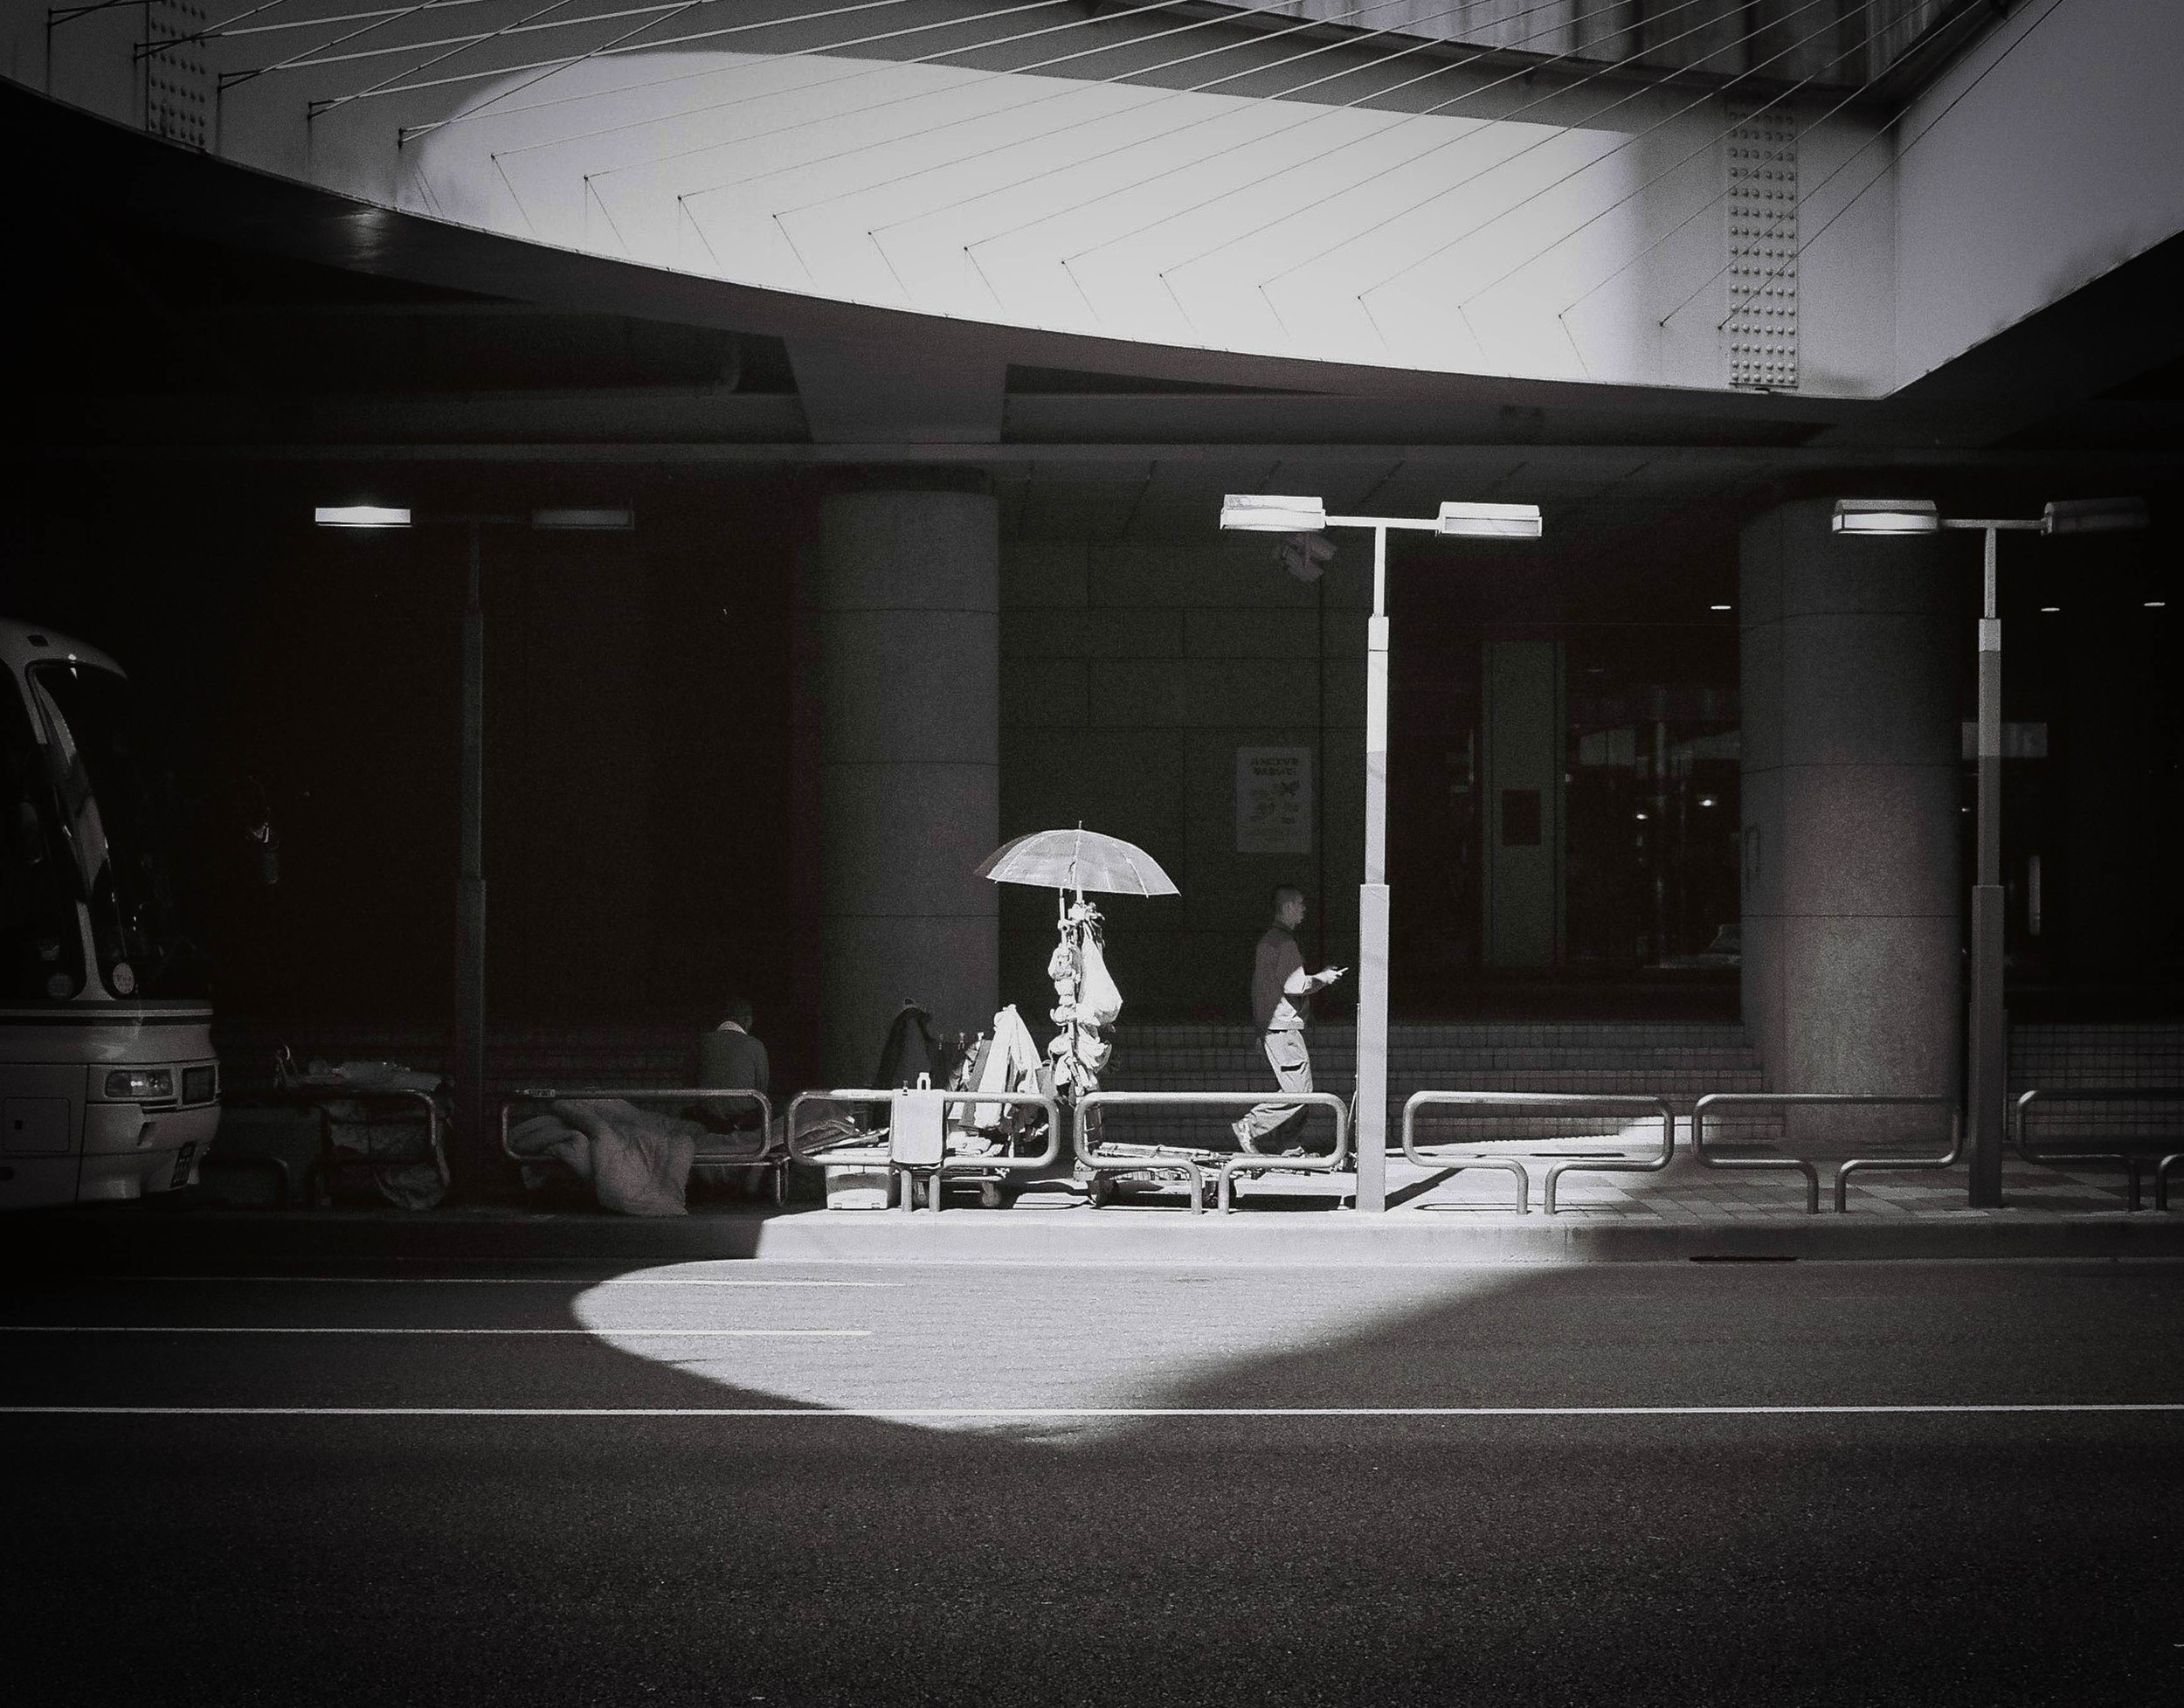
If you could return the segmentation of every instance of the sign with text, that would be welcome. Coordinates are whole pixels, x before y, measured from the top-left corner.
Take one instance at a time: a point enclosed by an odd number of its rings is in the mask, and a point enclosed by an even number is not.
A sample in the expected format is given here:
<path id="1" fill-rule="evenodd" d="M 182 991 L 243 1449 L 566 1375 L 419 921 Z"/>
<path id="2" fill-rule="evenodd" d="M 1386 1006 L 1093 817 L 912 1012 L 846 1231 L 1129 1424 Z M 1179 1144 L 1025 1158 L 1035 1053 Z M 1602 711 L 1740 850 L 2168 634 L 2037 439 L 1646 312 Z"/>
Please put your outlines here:
<path id="1" fill-rule="evenodd" d="M 1306 747 L 1238 748 L 1235 776 L 1236 853 L 1310 854 L 1314 846 L 1312 749 Z"/>

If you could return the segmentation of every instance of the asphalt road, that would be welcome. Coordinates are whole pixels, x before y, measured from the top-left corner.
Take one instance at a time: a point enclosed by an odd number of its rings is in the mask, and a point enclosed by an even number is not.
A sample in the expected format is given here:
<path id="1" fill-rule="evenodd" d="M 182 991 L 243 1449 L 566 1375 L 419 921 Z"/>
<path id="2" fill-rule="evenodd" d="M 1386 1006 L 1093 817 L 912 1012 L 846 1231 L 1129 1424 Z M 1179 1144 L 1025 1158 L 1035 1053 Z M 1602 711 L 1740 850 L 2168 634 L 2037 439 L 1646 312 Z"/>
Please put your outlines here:
<path id="1" fill-rule="evenodd" d="M 764 1262 L 439 1278 L 23 1277 L 0 1290 L 0 1432 L 9 1466 L 0 1545 L 0 1688 L 13 1703 L 895 1704 L 2162 1704 L 2184 1701 L 2184 1264 L 1639 1264 L 1535 1269 L 819 1265 Z"/>

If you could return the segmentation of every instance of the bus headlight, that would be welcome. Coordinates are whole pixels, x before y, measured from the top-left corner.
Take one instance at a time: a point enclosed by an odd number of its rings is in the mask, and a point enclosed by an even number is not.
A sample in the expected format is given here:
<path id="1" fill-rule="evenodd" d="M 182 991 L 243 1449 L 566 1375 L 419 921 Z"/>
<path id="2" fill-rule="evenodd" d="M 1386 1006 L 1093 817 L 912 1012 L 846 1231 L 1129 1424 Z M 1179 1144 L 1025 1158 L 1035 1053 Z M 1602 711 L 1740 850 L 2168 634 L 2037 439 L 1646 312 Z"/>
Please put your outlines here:
<path id="1" fill-rule="evenodd" d="M 172 1095 L 173 1082 L 171 1072 L 164 1068 L 114 1070 L 107 1075 L 105 1083 L 105 1096 L 110 1100 L 139 1102 L 166 1099 Z"/>

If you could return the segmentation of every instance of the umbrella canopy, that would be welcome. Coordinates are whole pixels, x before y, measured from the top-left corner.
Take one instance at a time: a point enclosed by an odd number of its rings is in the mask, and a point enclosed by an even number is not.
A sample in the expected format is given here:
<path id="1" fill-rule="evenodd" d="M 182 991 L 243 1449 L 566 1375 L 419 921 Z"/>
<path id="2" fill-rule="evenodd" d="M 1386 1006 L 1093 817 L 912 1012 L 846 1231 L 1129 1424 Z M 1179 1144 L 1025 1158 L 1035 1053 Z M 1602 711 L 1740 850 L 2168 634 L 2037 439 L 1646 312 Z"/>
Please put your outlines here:
<path id="1" fill-rule="evenodd" d="M 1082 828 L 1043 831 L 1017 839 L 992 853 L 975 868 L 976 874 L 995 882 L 1081 891 L 1152 896 L 1180 894 L 1176 885 L 1151 856 L 1133 843 Z"/>

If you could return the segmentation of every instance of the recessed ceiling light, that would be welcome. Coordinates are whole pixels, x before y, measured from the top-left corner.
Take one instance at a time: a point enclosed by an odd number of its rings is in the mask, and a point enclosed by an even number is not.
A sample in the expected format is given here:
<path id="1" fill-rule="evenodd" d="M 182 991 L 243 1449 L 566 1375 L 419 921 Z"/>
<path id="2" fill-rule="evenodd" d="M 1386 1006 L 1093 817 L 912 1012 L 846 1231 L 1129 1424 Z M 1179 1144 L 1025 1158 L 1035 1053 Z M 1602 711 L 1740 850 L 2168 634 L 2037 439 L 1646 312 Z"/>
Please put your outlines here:
<path id="1" fill-rule="evenodd" d="M 2152 609 L 2161 609 L 2166 607 L 2166 601 L 2146 601 L 2144 608 Z"/>
<path id="2" fill-rule="evenodd" d="M 1710 606 L 1711 611 L 1720 612 L 1730 612 L 1733 607 L 1726 604 L 1716 604 Z"/>
<path id="3" fill-rule="evenodd" d="M 2040 607 L 2042 614 L 2056 614 L 2059 612 L 2061 607 L 2052 606 Z"/>

